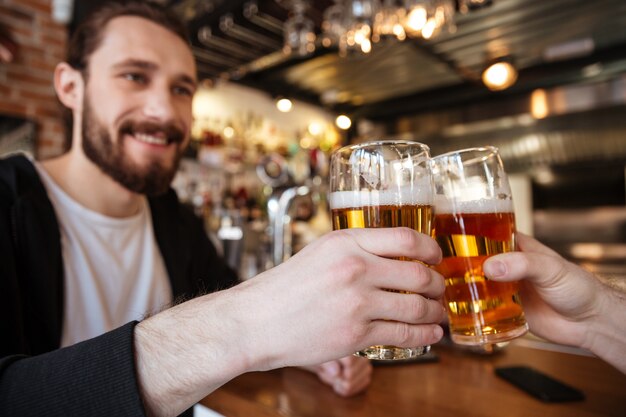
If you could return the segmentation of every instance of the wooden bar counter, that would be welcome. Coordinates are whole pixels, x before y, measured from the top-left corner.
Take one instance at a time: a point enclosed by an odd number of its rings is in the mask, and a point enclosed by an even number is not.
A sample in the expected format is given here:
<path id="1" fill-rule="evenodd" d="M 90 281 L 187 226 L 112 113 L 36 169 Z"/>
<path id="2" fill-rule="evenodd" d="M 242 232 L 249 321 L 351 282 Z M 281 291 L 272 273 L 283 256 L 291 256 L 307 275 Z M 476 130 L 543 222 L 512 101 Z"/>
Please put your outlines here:
<path id="1" fill-rule="evenodd" d="M 375 365 L 372 383 L 366 393 L 350 398 L 342 398 L 334 394 L 331 388 L 319 382 L 315 375 L 302 370 L 290 368 L 242 375 L 205 398 L 202 404 L 228 417 L 410 417 L 472 417 L 488 417 L 615 416 L 626 417 L 626 376 L 597 358 L 530 347 L 526 343 L 515 341 L 498 353 L 490 355 L 480 355 L 448 346 L 434 345 L 433 350 L 439 358 L 437 362 Z M 567 403 L 543 403 L 494 375 L 495 366 L 528 365 L 583 391 L 586 400 Z"/>

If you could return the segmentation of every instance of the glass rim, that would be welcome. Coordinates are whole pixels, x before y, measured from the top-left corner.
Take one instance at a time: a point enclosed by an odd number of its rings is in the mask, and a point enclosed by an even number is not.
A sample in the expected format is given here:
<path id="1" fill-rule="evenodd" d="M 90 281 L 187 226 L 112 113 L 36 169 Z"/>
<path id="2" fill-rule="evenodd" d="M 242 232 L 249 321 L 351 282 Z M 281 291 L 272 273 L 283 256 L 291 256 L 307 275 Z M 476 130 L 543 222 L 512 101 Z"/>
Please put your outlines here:
<path id="1" fill-rule="evenodd" d="M 426 151 L 430 154 L 430 147 L 423 143 L 415 141 L 396 139 L 389 139 L 387 140 L 378 140 L 359 143 L 347 145 L 340 148 L 335 152 L 338 153 L 348 150 L 354 150 L 369 147 L 379 146 L 386 145 L 416 145 Z"/>
<path id="2" fill-rule="evenodd" d="M 475 147 L 461 149 L 447 152 L 430 158 L 434 161 L 436 160 L 448 158 L 457 155 L 466 154 L 472 152 L 486 152 L 481 158 L 482 161 L 494 155 L 499 156 L 499 148 L 495 146 L 491 145 Z"/>

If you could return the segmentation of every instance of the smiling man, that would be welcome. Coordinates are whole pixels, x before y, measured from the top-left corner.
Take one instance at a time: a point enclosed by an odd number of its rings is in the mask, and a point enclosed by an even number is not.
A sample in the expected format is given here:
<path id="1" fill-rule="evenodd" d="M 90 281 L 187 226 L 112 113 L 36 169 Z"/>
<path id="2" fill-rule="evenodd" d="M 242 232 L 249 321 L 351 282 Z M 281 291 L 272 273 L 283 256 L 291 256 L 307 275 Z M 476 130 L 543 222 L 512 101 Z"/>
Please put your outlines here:
<path id="1" fill-rule="evenodd" d="M 67 154 L 41 163 L 16 155 L 0 162 L 0 311 L 3 317 L 0 341 L 0 415 L 177 415 L 218 387 L 241 373 L 296 365 L 308 367 L 342 396 L 361 392 L 370 381 L 371 365 L 350 353 L 373 344 L 412 346 L 432 344 L 441 337 L 443 278 L 421 263 L 396 261 L 389 258 L 406 256 L 431 264 L 439 261 L 441 253 L 432 238 L 405 229 L 334 232 L 312 244 L 287 262 L 235 287 L 236 276 L 218 255 L 205 234 L 201 222 L 181 206 L 169 185 L 188 140 L 192 119 L 191 102 L 196 86 L 195 62 L 181 23 L 163 9 L 145 2 L 107 5 L 78 28 L 70 43 L 68 62 L 57 65 L 54 80 L 58 98 L 72 113 L 72 146 Z M 189 300 L 166 310 L 173 300 Z M 395 294 L 382 288 L 399 289 Z"/>
<path id="2" fill-rule="evenodd" d="M 212 248 L 192 227 L 195 223 L 178 206 L 169 186 L 175 174 L 183 151 L 188 142 L 191 123 L 191 101 L 196 87 L 194 59 L 184 37 L 184 29 L 174 20 L 152 21 L 168 17 L 147 6 L 131 8 L 117 7 L 124 15 L 103 11 L 80 28 L 70 45 L 68 62 L 59 64 L 55 73 L 55 87 L 60 100 L 73 114 L 72 146 L 69 152 L 57 158 L 34 164 L 56 214 L 61 237 L 62 277 L 56 276 L 63 284 L 63 304 L 55 307 L 62 311 L 61 346 L 67 346 L 99 335 L 164 308 L 172 302 L 174 296 L 190 297 L 198 294 L 201 286 L 212 291 L 233 285 L 236 279 Z M 180 265 L 183 258 L 204 281 L 199 287 Z M 190 237 L 200 244 L 197 252 L 183 244 Z M 171 244 L 175 242 L 193 255 L 185 258 L 183 252 L 172 250 Z"/>
<path id="3" fill-rule="evenodd" d="M 195 61 L 185 38 L 185 31 L 175 19 L 165 20 L 150 6 L 119 6 L 119 10 L 144 11 L 153 21 L 139 15 L 113 16 L 102 12 L 81 28 L 70 48 L 68 62 L 59 64 L 55 74 L 55 86 L 60 100 L 73 114 L 74 127 L 72 149 L 61 157 L 35 164 L 52 202 L 60 224 L 64 277 L 64 309 L 61 345 L 66 346 L 94 337 L 156 311 L 171 303 L 173 296 L 188 298 L 198 294 L 203 286 L 208 292 L 234 285 L 235 275 L 224 264 L 207 241 L 200 236 L 194 257 L 211 261 L 195 267 L 196 276 L 174 273 L 163 258 L 171 253 L 166 244 L 158 246 L 150 219 L 175 225 L 182 222 L 178 213 L 149 209 L 165 199 L 174 207 L 174 196 L 168 192 L 184 149 L 188 144 L 192 118 L 191 105 L 196 86 Z M 364 389 L 369 382 L 371 367 L 365 359 L 347 358 L 312 369 L 341 395 L 351 395 Z M 168 282 L 172 277 L 190 282 L 198 277 L 203 278 L 193 291 L 171 293 L 180 285 Z M 170 245 L 186 237 L 161 233 Z M 193 230 L 184 231 L 191 237 L 203 230 L 198 222 Z"/>

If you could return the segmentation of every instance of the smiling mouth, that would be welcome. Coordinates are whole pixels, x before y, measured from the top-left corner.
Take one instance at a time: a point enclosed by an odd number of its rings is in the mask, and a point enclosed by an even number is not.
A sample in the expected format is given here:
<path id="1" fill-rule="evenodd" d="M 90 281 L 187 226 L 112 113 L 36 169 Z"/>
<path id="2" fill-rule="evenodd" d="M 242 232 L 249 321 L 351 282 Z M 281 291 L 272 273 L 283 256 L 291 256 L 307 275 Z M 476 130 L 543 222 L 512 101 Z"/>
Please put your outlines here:
<path id="1" fill-rule="evenodd" d="M 128 135 L 139 142 L 155 146 L 167 146 L 173 144 L 179 144 L 184 142 L 185 134 L 183 130 L 171 122 L 159 124 L 151 122 L 139 122 L 132 120 L 127 120 L 120 126 L 119 135 Z"/>
<path id="2" fill-rule="evenodd" d="M 157 135 L 144 133 L 135 133 L 133 136 L 135 139 L 141 142 L 154 145 L 159 145 L 164 146 L 169 144 L 173 141 L 168 140 L 167 136 L 160 134 Z"/>

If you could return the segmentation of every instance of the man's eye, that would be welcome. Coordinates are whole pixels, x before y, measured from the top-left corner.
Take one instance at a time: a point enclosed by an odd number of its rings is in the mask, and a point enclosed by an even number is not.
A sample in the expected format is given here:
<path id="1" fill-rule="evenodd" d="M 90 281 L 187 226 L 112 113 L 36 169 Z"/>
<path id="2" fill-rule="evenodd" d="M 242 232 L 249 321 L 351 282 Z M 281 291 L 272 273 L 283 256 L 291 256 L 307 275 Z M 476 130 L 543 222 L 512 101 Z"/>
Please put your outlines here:
<path id="1" fill-rule="evenodd" d="M 184 87 L 174 87 L 173 90 L 174 93 L 178 95 L 189 96 L 193 96 L 193 92 L 190 88 Z"/>
<path id="2" fill-rule="evenodd" d="M 147 82 L 147 78 L 141 74 L 137 73 L 125 73 L 127 74 L 123 74 L 123 78 L 129 81 L 145 84 Z"/>

